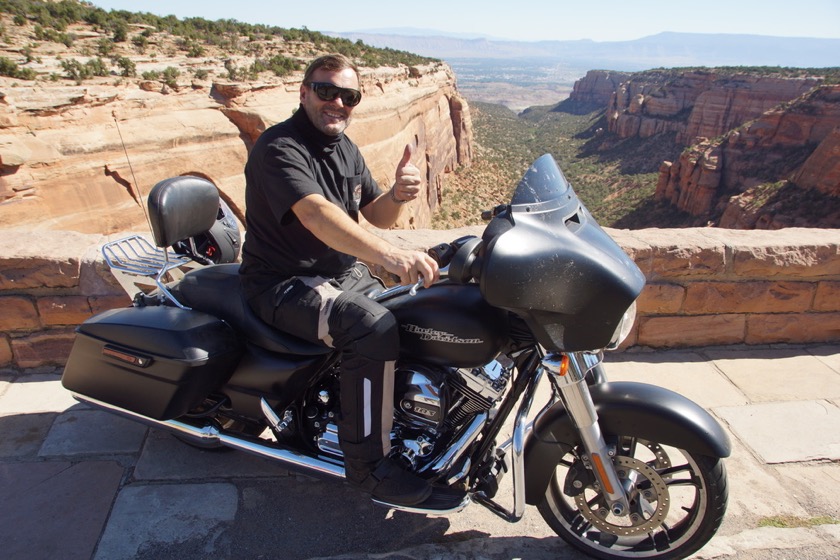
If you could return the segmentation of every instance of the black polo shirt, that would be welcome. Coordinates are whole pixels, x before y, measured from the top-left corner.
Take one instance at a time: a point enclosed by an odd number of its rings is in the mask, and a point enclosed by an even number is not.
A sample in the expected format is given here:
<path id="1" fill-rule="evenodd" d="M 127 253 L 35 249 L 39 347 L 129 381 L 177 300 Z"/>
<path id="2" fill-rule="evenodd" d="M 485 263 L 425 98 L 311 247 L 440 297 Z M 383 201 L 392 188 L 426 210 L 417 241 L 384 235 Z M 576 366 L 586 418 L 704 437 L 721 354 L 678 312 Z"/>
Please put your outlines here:
<path id="1" fill-rule="evenodd" d="M 380 195 L 382 191 L 372 177 L 357 146 L 343 134 L 333 137 L 324 134 L 314 127 L 301 106 L 291 118 L 268 129 L 260 136 L 250 153 L 245 169 L 246 185 L 246 232 L 241 269 L 246 297 L 251 298 L 286 278 L 299 275 L 335 277 L 345 271 L 356 261 L 355 257 L 337 251 L 322 243 L 301 224 L 290 207 L 309 194 L 320 194 L 343 210 L 358 223 L 359 210 Z"/>

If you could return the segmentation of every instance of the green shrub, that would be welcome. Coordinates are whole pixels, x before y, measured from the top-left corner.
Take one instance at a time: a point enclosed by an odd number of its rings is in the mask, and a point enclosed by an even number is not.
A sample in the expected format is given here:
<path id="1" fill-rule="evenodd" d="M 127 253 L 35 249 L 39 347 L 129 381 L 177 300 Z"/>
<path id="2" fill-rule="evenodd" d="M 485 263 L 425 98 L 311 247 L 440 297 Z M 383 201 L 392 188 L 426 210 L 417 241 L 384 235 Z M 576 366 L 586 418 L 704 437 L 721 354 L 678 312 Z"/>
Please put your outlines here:
<path id="1" fill-rule="evenodd" d="M 0 75 L 18 79 L 31 80 L 37 79 L 35 71 L 29 68 L 20 68 L 17 63 L 5 57 L 0 57 Z"/>

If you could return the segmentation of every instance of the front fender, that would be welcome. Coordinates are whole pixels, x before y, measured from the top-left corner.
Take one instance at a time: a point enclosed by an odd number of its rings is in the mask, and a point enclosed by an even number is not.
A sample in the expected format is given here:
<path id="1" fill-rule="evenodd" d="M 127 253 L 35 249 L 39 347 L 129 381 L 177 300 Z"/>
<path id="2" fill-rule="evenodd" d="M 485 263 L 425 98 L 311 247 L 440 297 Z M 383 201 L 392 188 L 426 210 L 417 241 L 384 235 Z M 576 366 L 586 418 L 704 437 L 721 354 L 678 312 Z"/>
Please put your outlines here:
<path id="1" fill-rule="evenodd" d="M 614 382 L 590 386 L 590 392 L 597 412 L 602 433 L 606 436 L 615 435 L 632 436 L 675 447 L 701 455 L 726 458 L 731 452 L 731 444 L 728 436 L 721 426 L 706 410 L 680 394 L 657 386 L 632 382 Z M 533 505 L 541 501 L 551 476 L 561 457 L 581 441 L 577 431 L 561 402 L 557 403 L 536 420 L 526 442 L 524 456 L 526 476 L 526 502 Z"/>

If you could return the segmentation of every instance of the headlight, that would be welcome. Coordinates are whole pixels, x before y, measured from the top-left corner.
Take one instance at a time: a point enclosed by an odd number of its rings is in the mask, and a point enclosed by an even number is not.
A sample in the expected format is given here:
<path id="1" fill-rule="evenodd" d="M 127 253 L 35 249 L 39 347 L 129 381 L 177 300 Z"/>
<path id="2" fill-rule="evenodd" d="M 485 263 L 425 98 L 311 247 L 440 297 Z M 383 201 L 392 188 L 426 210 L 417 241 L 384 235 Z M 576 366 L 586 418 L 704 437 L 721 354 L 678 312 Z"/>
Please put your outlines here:
<path id="1" fill-rule="evenodd" d="M 625 312 L 615 331 L 609 344 L 606 348 L 608 350 L 616 349 L 629 335 L 635 322 L 636 316 L 636 304 L 635 300 Z"/>

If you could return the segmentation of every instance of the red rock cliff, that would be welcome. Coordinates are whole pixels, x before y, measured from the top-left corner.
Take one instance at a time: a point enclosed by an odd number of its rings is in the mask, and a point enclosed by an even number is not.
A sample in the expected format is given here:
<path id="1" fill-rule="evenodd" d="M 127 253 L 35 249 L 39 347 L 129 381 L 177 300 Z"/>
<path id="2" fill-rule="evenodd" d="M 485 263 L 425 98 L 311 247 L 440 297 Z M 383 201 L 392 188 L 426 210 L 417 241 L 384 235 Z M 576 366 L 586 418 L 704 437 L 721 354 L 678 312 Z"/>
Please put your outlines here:
<path id="1" fill-rule="evenodd" d="M 784 104 L 737 128 L 715 141 L 704 140 L 684 152 L 677 162 L 663 164 L 656 193 L 657 199 L 668 201 L 679 209 L 700 217 L 721 215 L 718 226 L 734 228 L 776 228 L 797 225 L 809 225 L 815 227 L 836 227 L 840 216 L 836 210 L 840 202 L 840 85 L 819 86 L 791 103 Z M 830 209 L 821 217 L 807 224 L 798 223 L 795 210 L 787 210 L 781 205 L 763 207 L 755 202 L 769 187 L 759 190 L 762 185 L 775 184 L 777 189 L 783 186 L 780 182 L 800 190 L 788 198 L 803 198 L 810 189 L 837 201 L 834 212 Z"/>
<path id="2" fill-rule="evenodd" d="M 711 71 L 686 72 L 675 76 L 672 72 L 657 73 L 652 71 L 636 74 L 617 88 L 607 107 L 608 130 L 621 138 L 637 136 L 646 137 L 669 132 L 676 133 L 676 141 L 681 145 L 689 145 L 701 138 L 714 138 L 782 103 L 802 95 L 821 81 L 814 78 L 782 78 L 747 75 L 718 75 Z"/>
<path id="3" fill-rule="evenodd" d="M 615 91 L 631 76 L 627 73 L 604 70 L 589 70 L 584 77 L 576 81 L 569 96 L 571 101 L 603 106 L 609 104 Z"/>
<path id="4" fill-rule="evenodd" d="M 174 175 L 193 174 L 208 178 L 217 185 L 241 219 L 244 209 L 244 178 L 242 172 L 249 148 L 258 134 L 272 124 L 288 117 L 298 106 L 300 75 L 283 83 L 183 83 L 174 89 L 157 83 L 95 83 L 73 86 L 0 78 L 0 227 L 23 226 L 36 229 L 71 230 L 88 233 L 109 233 L 146 228 L 141 200 L 156 182 Z M 434 63 L 423 67 L 363 69 L 362 89 L 365 96 L 347 133 L 360 145 L 374 176 L 385 189 L 393 182 L 393 173 L 405 143 L 415 143 L 415 164 L 426 174 L 428 190 L 421 203 L 410 204 L 399 227 L 426 227 L 440 197 L 442 177 L 457 166 L 470 163 L 472 128 L 468 107 L 456 89 L 454 75 L 446 64 Z"/>

